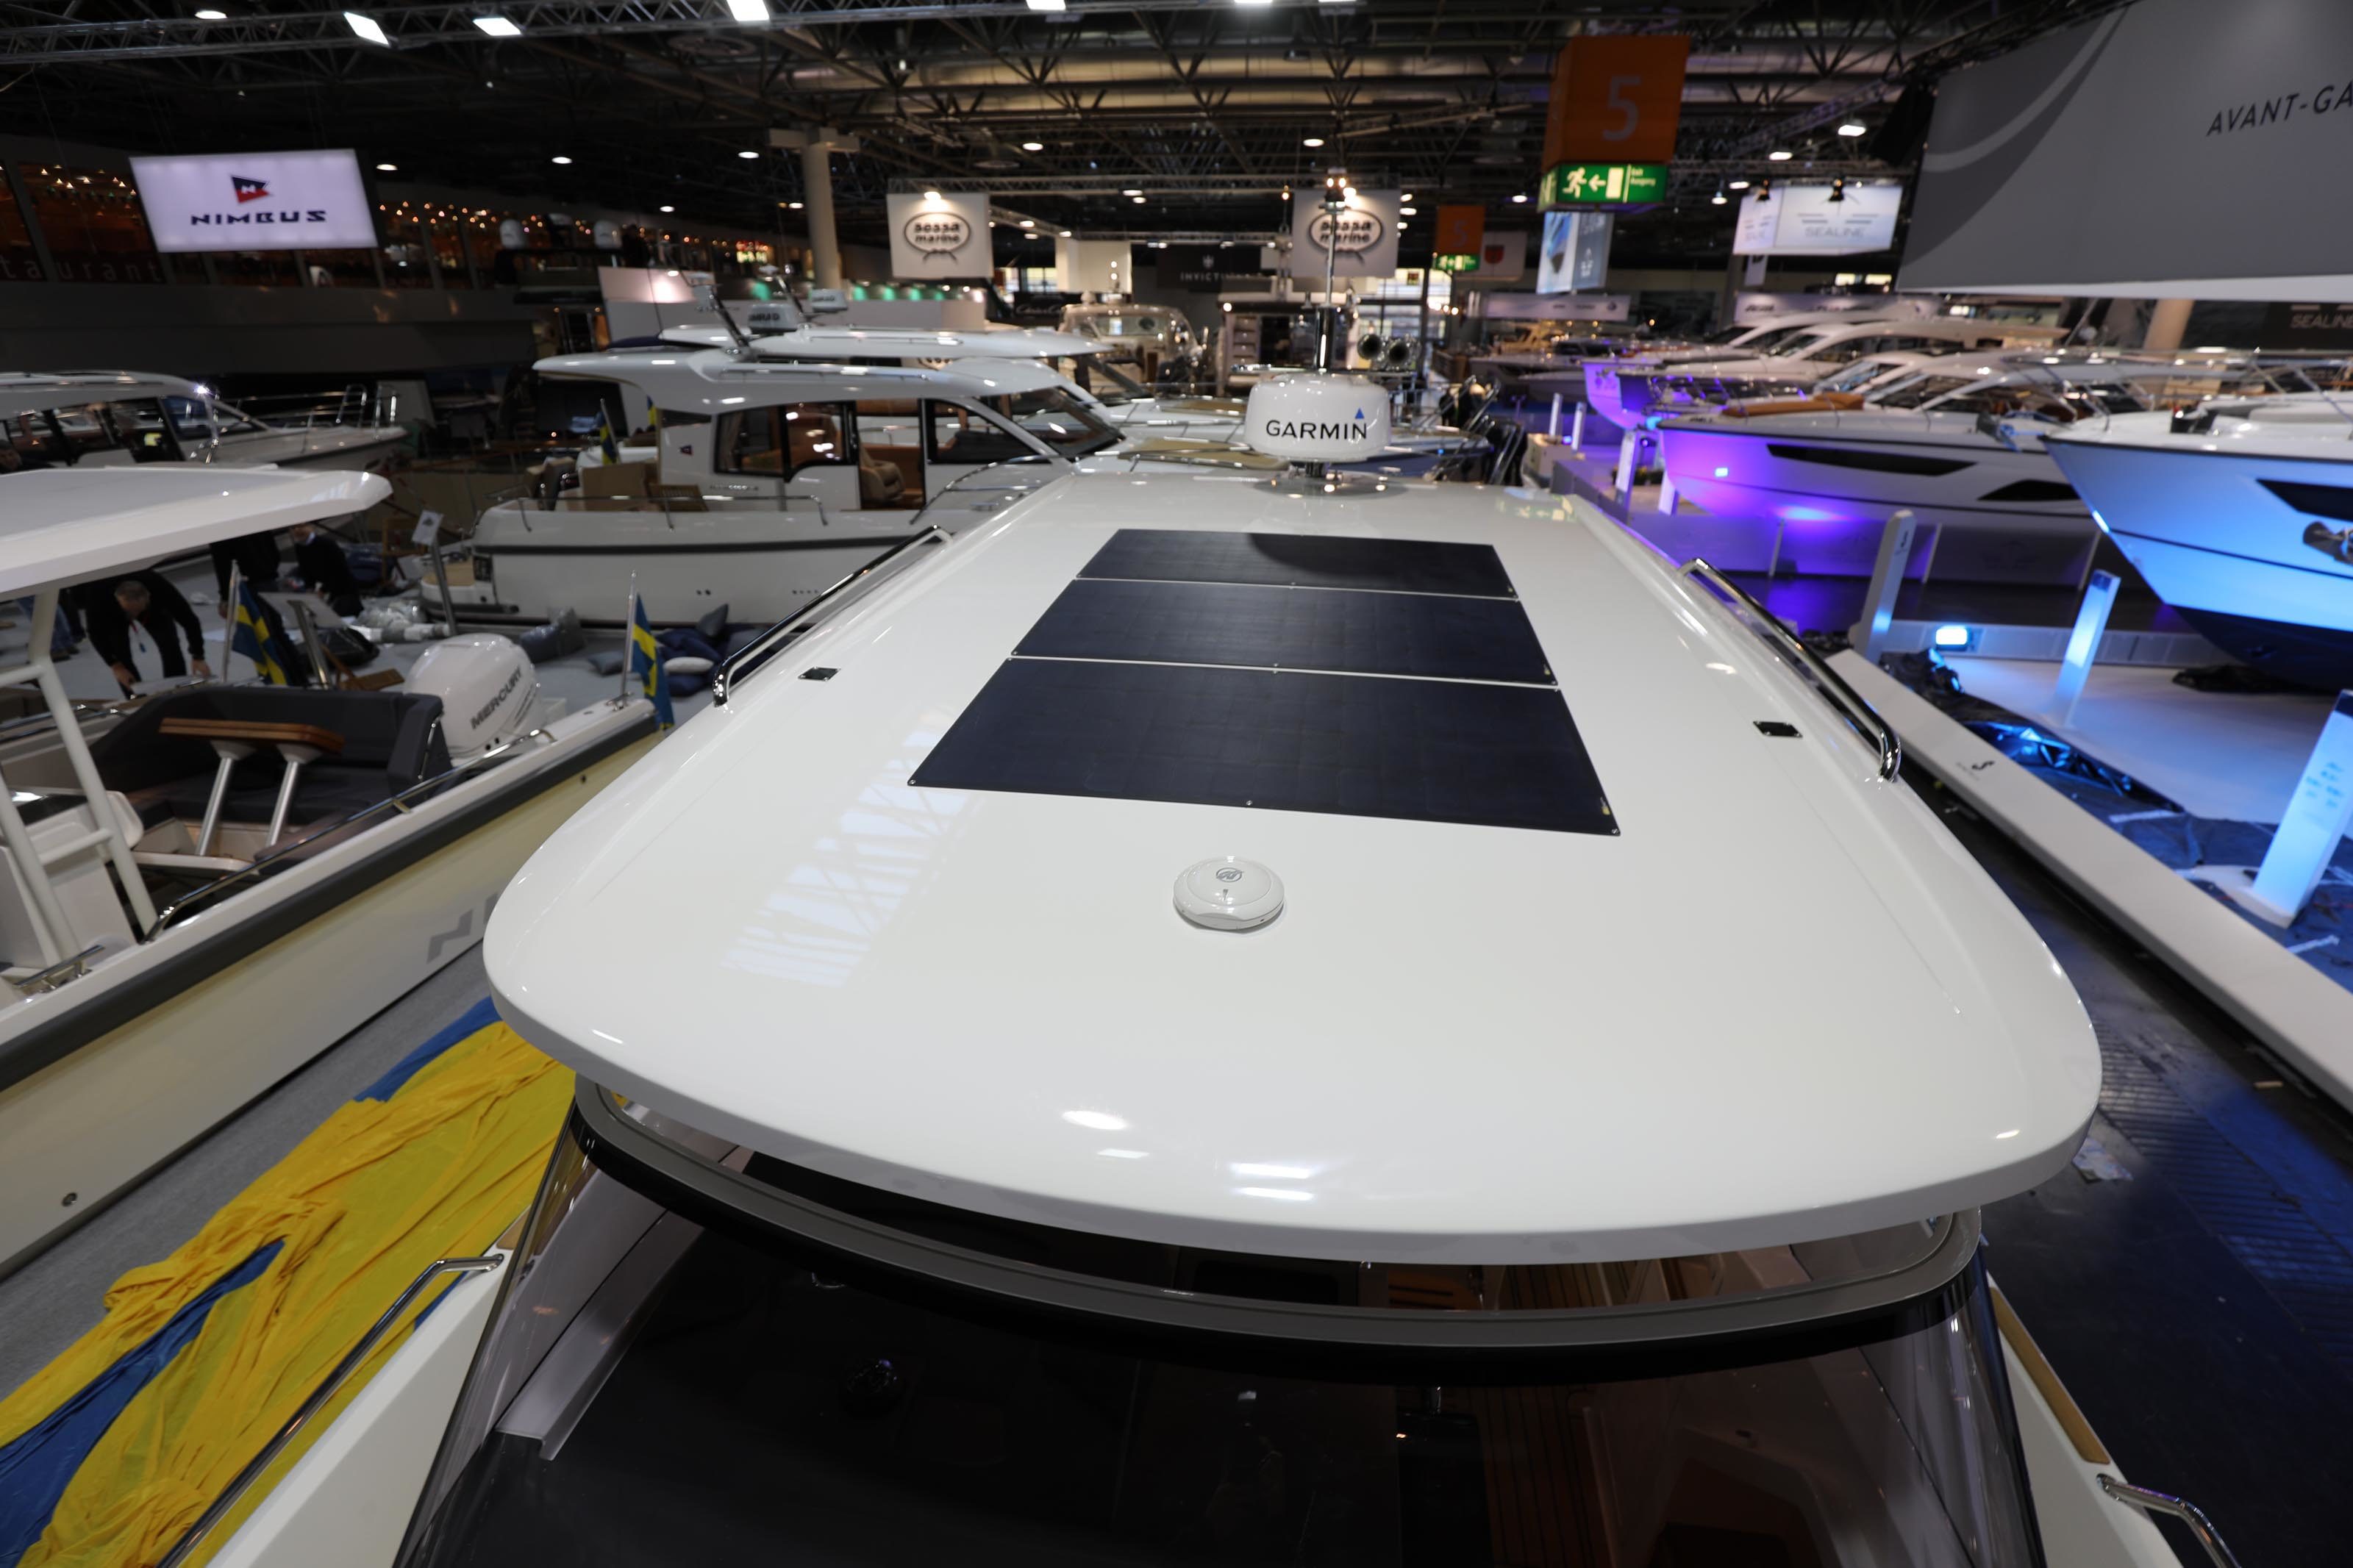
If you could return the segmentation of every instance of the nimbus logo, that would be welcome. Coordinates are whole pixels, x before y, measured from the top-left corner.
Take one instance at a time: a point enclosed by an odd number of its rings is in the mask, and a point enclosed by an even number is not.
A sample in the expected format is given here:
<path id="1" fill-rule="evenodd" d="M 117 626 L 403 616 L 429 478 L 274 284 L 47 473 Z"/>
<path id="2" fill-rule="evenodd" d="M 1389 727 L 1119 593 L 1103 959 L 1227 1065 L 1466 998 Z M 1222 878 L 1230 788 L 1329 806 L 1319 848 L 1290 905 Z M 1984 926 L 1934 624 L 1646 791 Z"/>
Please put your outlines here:
<path id="1" fill-rule="evenodd" d="M 230 182 L 237 200 L 240 205 L 269 197 L 269 194 L 265 182 L 243 177 L 230 176 Z"/>

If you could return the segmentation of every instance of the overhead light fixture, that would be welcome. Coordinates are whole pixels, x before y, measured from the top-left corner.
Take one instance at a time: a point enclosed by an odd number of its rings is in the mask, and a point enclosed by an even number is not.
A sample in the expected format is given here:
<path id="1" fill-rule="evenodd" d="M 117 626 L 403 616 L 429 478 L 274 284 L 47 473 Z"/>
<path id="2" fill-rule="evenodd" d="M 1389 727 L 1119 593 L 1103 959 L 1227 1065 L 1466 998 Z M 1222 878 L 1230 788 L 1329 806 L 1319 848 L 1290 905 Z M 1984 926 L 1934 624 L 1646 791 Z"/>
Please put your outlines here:
<path id="1" fill-rule="evenodd" d="M 1411 203 L 1417 199 L 1414 193 L 1403 193 L 1400 198 L 1401 202 Z"/>
<path id="2" fill-rule="evenodd" d="M 193 14 L 195 19 L 210 21 L 227 20 L 227 12 L 213 8 L 198 9 Z"/>
<path id="3" fill-rule="evenodd" d="M 1749 188 L 1751 183 L 1745 179 L 1736 179 L 1728 182 L 1726 188 L 1732 191 L 1744 191 Z"/>
<path id="4" fill-rule="evenodd" d="M 1402 232 L 1409 227 L 1409 224 L 1401 220 L 1397 226 L 1399 231 Z"/>
<path id="5" fill-rule="evenodd" d="M 748 160 L 755 160 L 760 156 L 759 153 L 754 150 L 741 150 L 737 154 L 739 158 Z"/>
<path id="6" fill-rule="evenodd" d="M 733 19 L 743 24 L 757 24 L 769 22 L 771 16 L 767 0 L 727 0 L 727 8 Z"/>
<path id="7" fill-rule="evenodd" d="M 786 204 L 788 210 L 803 210 L 806 204 L 800 201 L 792 201 Z"/>
<path id="8" fill-rule="evenodd" d="M 481 32 L 493 37 L 513 37 L 522 36 L 522 29 L 512 20 L 501 16 L 486 16 L 472 18 L 473 25 Z"/>
<path id="9" fill-rule="evenodd" d="M 1035 224 L 1033 219 L 1026 218 L 1019 220 L 1019 226 L 1024 229 L 1034 228 Z"/>
<path id="10" fill-rule="evenodd" d="M 1303 139 L 1302 146 L 1312 149 L 1320 148 L 1325 145 L 1325 138 L 1312 136 Z"/>
<path id="11" fill-rule="evenodd" d="M 1030 10 L 1039 12 L 1063 12 L 1066 8 L 1066 0 L 1028 0 L 1028 5 Z"/>
<path id="12" fill-rule="evenodd" d="M 1727 204 L 1728 198 L 1724 190 L 1720 189 L 1711 197 L 1711 205 L 1720 205 Z"/>
<path id="13" fill-rule="evenodd" d="M 1272 0 L 1234 0 L 1235 6 L 1247 8 L 1264 7 L 1271 5 Z"/>
<path id="14" fill-rule="evenodd" d="M 377 172 L 396 172 L 396 164 L 390 163 L 380 163 L 375 165 Z"/>
<path id="15" fill-rule="evenodd" d="M 1836 132 L 1839 136 L 1848 138 L 1859 138 L 1868 133 L 1868 128 L 1860 122 L 1848 121 L 1838 125 Z"/>
<path id="16" fill-rule="evenodd" d="M 1529 198 L 1525 193 L 1514 195 L 1510 200 L 1514 204 L 1525 204 Z"/>
<path id="17" fill-rule="evenodd" d="M 381 26 L 374 19 L 362 14 L 347 11 L 342 15 L 351 31 L 363 40 L 383 47 L 390 47 L 390 41 Z"/>
<path id="18" fill-rule="evenodd" d="M 1789 161 L 1795 156 L 1792 152 L 1783 149 L 1777 149 L 1767 153 L 1767 160 L 1773 162 L 1785 162 Z"/>
<path id="19" fill-rule="evenodd" d="M 1144 193 L 1140 188 L 1133 187 L 1122 188 L 1121 194 L 1125 196 L 1132 197 L 1141 196 Z"/>
<path id="20" fill-rule="evenodd" d="M 1146 205 L 1146 198 L 1141 195 L 1137 195 L 1131 198 L 1134 205 Z"/>
<path id="21" fill-rule="evenodd" d="M 1067 230 L 1060 230 L 1059 233 L 1060 237 L 1072 237 L 1072 231 Z"/>
<path id="22" fill-rule="evenodd" d="M 1030 153 L 1038 153 L 1044 151 L 1044 142 L 1037 141 L 1028 141 L 1020 144 L 1023 151 Z"/>
<path id="23" fill-rule="evenodd" d="M 555 155 L 551 158 L 551 163 L 557 165 L 570 165 L 574 161 L 571 157 L 565 155 Z"/>
<path id="24" fill-rule="evenodd" d="M 930 201 L 938 201 L 943 199 L 941 192 L 935 189 L 928 189 L 923 193 L 925 200 Z"/>
<path id="25" fill-rule="evenodd" d="M 1411 205 L 1400 205 L 1398 209 L 1399 215 L 1405 216 L 1417 216 L 1418 208 Z"/>
<path id="26" fill-rule="evenodd" d="M 657 209 L 661 213 L 666 215 L 674 213 L 676 209 L 674 205 L 663 205 Z"/>

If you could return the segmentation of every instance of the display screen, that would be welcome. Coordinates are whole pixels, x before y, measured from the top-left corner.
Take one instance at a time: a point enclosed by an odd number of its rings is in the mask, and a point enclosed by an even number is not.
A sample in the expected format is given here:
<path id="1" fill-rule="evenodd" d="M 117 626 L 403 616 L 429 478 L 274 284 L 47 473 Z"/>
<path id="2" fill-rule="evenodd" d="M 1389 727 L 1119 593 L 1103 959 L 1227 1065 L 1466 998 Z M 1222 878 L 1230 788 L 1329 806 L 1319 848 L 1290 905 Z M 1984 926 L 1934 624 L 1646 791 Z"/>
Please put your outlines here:
<path id="1" fill-rule="evenodd" d="M 133 177 L 157 247 L 162 252 L 323 250 L 372 248 L 378 243 L 373 211 L 354 153 L 347 149 L 301 152 L 132 158 Z"/>

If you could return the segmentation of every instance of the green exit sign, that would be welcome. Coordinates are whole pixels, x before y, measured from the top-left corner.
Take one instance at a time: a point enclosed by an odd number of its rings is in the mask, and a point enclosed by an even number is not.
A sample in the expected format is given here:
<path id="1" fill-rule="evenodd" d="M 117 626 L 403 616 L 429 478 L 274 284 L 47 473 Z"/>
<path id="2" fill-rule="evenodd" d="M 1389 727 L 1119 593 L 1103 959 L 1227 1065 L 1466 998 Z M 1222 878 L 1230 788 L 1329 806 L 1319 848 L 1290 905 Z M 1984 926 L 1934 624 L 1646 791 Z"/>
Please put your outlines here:
<path id="1" fill-rule="evenodd" d="M 1564 163 L 1548 170 L 1542 184 L 1541 203 L 1546 207 L 1645 204 L 1665 199 L 1668 165 L 1657 163 Z"/>
<path id="2" fill-rule="evenodd" d="M 1480 268 L 1480 258 L 1473 254 L 1442 254 L 1434 257 L 1431 264 L 1436 269 L 1450 273 L 1476 272 Z"/>

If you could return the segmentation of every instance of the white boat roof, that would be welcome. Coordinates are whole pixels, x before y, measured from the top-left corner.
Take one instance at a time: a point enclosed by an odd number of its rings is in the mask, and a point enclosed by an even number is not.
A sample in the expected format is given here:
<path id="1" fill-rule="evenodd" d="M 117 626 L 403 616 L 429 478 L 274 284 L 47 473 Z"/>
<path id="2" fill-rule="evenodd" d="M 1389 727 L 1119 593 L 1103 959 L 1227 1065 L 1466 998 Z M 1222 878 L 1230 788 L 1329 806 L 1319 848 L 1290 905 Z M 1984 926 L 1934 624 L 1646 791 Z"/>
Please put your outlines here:
<path id="1" fill-rule="evenodd" d="M 1322 1258 L 1495 1262 L 1656 1257 L 1846 1235 L 2005 1197 L 2065 1166 L 2092 1112 L 2100 1067 L 2084 1010 L 2034 932 L 1928 811 L 1757 637 L 1590 506 L 1514 490 L 1412 482 L 1358 496 L 1280 494 L 1250 474 L 1075 474 L 1015 503 L 792 644 L 558 829 L 502 896 L 487 934 L 487 968 L 504 1018 L 594 1082 L 800 1166 L 976 1211 L 1163 1242 Z M 1558 680 L 1551 687 L 1047 657 L 1011 658 L 1065 593 L 1137 590 L 1133 552 L 1220 563 L 1166 596 L 1182 602 L 1239 574 L 1303 626 L 1336 615 L 1393 650 L 1423 616 L 1521 624 Z M 1504 757 L 1456 774 L 1451 729 L 1496 704 L 1570 722 L 1601 793 L 1535 787 Z M 1227 854 L 1271 867 L 1288 890 L 1281 917 L 1248 933 L 1195 928 L 1171 907 L 1179 872 Z M 1283 582 L 1335 551 L 1484 561 L 1510 580 L 1459 598 Z M 1197 739 L 1228 710 L 1174 695 L 1211 682 L 1344 681 L 1343 695 L 1222 731 L 1278 758 L 1246 784 Z M 1067 793 L 916 781 L 960 754 L 1052 770 Z M 1442 819 L 1419 803 L 1456 789 L 1474 811 L 1579 814 L 1577 830 Z M 1147 665 L 1162 697 L 1090 704 L 1060 682 L 1129 682 Z M 1064 693 L 1017 722 L 993 703 L 1001 680 Z M 1326 808 L 1273 809 L 1258 799 L 1325 782 L 1337 793 Z M 1411 734 L 1348 718 L 1416 703 Z M 1349 768 L 1321 761 L 1353 734 L 1379 737 Z M 1110 614 L 1094 629 L 1145 635 L 1153 617 Z M 1157 622 L 1189 636 L 1218 617 Z"/>
<path id="2" fill-rule="evenodd" d="M 2084 421 L 2045 436 L 2046 441 L 2170 452 L 2220 454 L 2353 464 L 2353 395 L 2337 393 L 2217 398 L 2209 405 L 2215 416 L 2208 429 L 2175 431 L 2171 410 L 2162 409 Z"/>
<path id="3" fill-rule="evenodd" d="M 1041 360 L 1064 355 L 1092 355 L 1103 351 L 1102 341 L 1054 330 L 1010 328 L 969 331 L 815 325 L 754 339 L 750 351 L 759 357 L 812 360 L 903 359 L 946 360 Z"/>
<path id="4" fill-rule="evenodd" d="M 635 386 L 662 409 L 718 414 L 738 407 L 799 402 L 945 395 L 977 399 L 1067 386 L 1066 380 L 1050 367 L 1026 358 L 990 361 L 974 368 L 939 369 L 739 358 L 730 351 L 641 349 L 547 358 L 536 363 L 538 373 L 557 377 L 617 381 Z"/>
<path id="5" fill-rule="evenodd" d="M 119 371 L 81 371 L 51 373 L 0 373 L 0 418 L 100 402 L 128 401 L 169 395 L 200 396 L 194 384 L 170 375 Z"/>
<path id="6" fill-rule="evenodd" d="M 0 595 L 23 595 L 47 585 L 78 582 L 112 569 L 129 569 L 233 537 L 335 519 L 364 510 L 390 494 L 389 481 L 370 473 L 237 468 L 157 462 L 130 467 L 80 467 L 36 470 L 0 478 Z"/>

